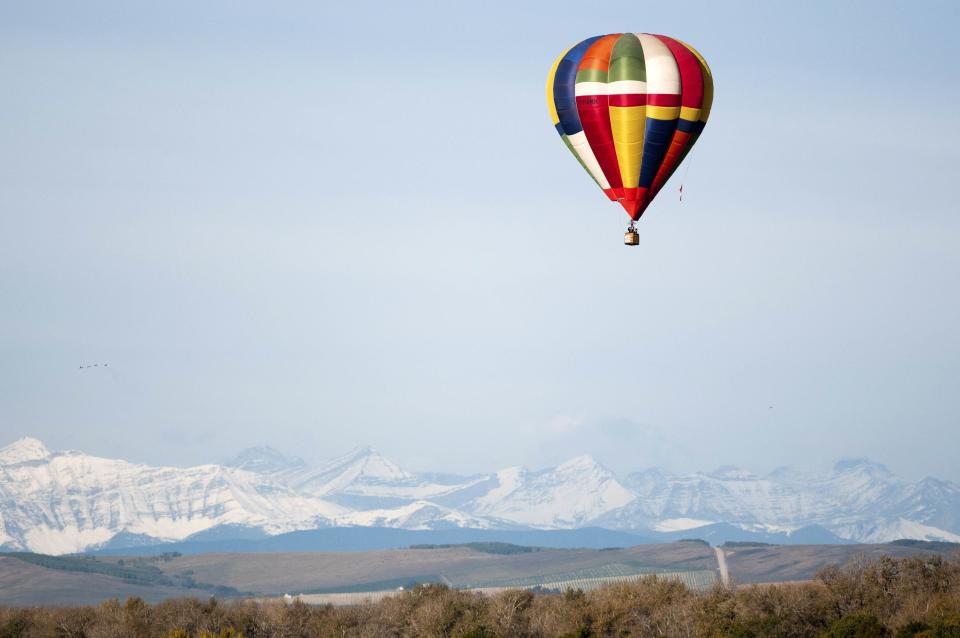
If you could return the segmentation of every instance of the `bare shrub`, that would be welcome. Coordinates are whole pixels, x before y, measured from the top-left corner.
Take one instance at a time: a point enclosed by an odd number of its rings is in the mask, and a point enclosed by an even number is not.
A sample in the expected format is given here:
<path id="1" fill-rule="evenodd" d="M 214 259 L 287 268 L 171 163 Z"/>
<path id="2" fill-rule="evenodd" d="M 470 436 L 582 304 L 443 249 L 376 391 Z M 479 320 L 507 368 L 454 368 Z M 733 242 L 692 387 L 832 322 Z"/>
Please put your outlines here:
<path id="1" fill-rule="evenodd" d="M 960 638 L 960 563 L 934 556 L 868 561 L 859 557 L 842 566 L 823 569 L 811 583 L 744 586 L 734 589 L 719 587 L 697 594 L 678 582 L 651 577 L 589 591 L 572 590 L 559 594 L 512 590 L 489 595 L 454 590 L 442 585 L 424 585 L 377 602 L 348 607 L 311 606 L 298 601 L 232 601 L 177 599 L 150 605 L 138 598 L 107 601 L 96 607 L 15 609 L 0 607 L 0 638 L 311 638 L 315 637 L 392 638 L 530 638 L 604 636 L 695 638 L 818 638 L 822 636 L 894 636 L 905 638 Z"/>

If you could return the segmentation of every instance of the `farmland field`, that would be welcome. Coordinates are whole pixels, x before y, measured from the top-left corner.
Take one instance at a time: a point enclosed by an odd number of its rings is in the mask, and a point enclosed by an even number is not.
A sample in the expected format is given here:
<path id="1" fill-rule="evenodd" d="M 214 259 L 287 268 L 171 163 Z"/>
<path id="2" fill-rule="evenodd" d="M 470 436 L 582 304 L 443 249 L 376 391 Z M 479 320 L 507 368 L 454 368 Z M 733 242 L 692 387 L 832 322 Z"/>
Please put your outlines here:
<path id="1" fill-rule="evenodd" d="M 644 576 L 654 574 L 661 579 L 680 580 L 694 590 L 710 589 L 718 580 L 718 564 L 713 548 L 702 542 L 684 541 L 606 550 L 585 549 L 509 548 L 483 546 L 447 546 L 341 553 L 326 552 L 170 555 L 159 557 L 111 556 L 57 557 L 0 555 L 0 599 L 21 604 L 93 603 L 110 598 L 137 596 L 153 601 L 171 597 L 270 598 L 292 595 L 365 594 L 409 589 L 418 583 L 439 583 L 456 589 L 501 590 L 505 588 L 588 589 L 607 584 L 641 580 Z M 820 567 L 842 563 L 859 554 L 874 559 L 883 555 L 902 557 L 934 552 L 948 557 L 956 546 L 892 544 L 878 545 L 761 546 L 731 545 L 724 548 L 732 581 L 736 584 L 809 580 Z"/>

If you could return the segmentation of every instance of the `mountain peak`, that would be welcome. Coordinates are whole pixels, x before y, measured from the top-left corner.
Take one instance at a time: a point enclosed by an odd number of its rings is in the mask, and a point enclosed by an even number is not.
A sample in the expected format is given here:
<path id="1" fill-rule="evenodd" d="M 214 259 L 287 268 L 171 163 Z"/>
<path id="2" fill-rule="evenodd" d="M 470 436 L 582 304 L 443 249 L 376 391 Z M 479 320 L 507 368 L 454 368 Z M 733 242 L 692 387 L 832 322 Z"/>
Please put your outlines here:
<path id="1" fill-rule="evenodd" d="M 351 450 L 341 457 L 340 458 L 345 459 L 350 458 L 357 459 L 365 457 L 380 457 L 382 456 L 377 449 L 370 445 L 362 445 L 364 446 L 359 446 Z"/>
<path id="2" fill-rule="evenodd" d="M 836 473 L 841 473 L 859 470 L 874 470 L 886 474 L 890 474 L 889 470 L 885 465 L 874 462 L 866 458 L 845 458 L 840 460 L 834 465 L 833 470 Z"/>
<path id="3" fill-rule="evenodd" d="M 960 540 L 960 485 L 931 478 L 915 483 L 903 482 L 882 465 L 863 459 L 844 459 L 830 471 L 803 472 L 781 468 L 761 477 L 729 465 L 714 471 L 675 475 L 657 468 L 629 475 L 625 484 L 591 455 L 576 456 L 557 466 L 530 472 L 517 467 L 468 478 L 446 477 L 442 480 L 407 472 L 369 446 L 359 447 L 322 465 L 311 465 L 266 445 L 243 450 L 229 463 L 237 472 L 216 464 L 185 468 L 157 468 L 70 452 L 50 452 L 38 439 L 24 438 L 0 449 L 0 489 L 6 497 L 0 505 L 0 540 L 5 546 L 49 553 L 77 552 L 123 533 L 174 541 L 223 525 L 237 525 L 270 534 L 335 525 L 364 525 L 420 529 L 450 527 L 580 528 L 587 526 L 688 535 L 686 529 L 713 521 L 735 531 L 777 536 L 784 542 L 801 542 L 807 529 L 826 529 L 833 539 L 878 542 L 904 537 Z M 147 504 L 118 512 L 99 506 L 104 500 Z M 54 512 L 62 526 L 41 535 L 32 530 L 49 528 L 49 512 Z M 183 512 L 186 516 L 160 515 L 156 512 Z"/>
<path id="4" fill-rule="evenodd" d="M 277 450 L 267 445 L 244 449 L 232 459 L 226 462 L 226 466 L 258 473 L 270 473 L 303 467 L 306 463 L 298 457 L 289 457 Z"/>
<path id="5" fill-rule="evenodd" d="M 330 467 L 340 467 L 348 465 L 358 465 L 363 466 L 374 465 L 395 466 L 397 465 L 382 455 L 378 450 L 371 446 L 365 445 L 353 449 L 346 453 L 331 459 L 324 464 Z"/>
<path id="6" fill-rule="evenodd" d="M 708 474 L 710 476 L 714 478 L 725 479 L 751 479 L 756 477 L 752 472 L 736 466 L 726 465 L 717 468 Z"/>
<path id="7" fill-rule="evenodd" d="M 381 453 L 371 446 L 364 446 L 355 450 L 346 456 L 360 464 L 360 471 L 362 475 L 370 478 L 382 480 L 407 480 L 413 477 L 394 462 L 384 457 Z"/>
<path id="8" fill-rule="evenodd" d="M 597 469 L 606 470 L 591 454 L 583 454 L 569 459 L 555 468 L 559 471 L 571 469 Z"/>
<path id="9" fill-rule="evenodd" d="M 6 465 L 25 462 L 27 461 L 44 459 L 50 456 L 50 452 L 42 442 L 35 438 L 29 437 L 24 437 L 0 449 L 0 465 Z"/>
<path id="10" fill-rule="evenodd" d="M 415 476 L 405 471 L 396 464 L 383 456 L 376 450 L 368 445 L 353 450 L 307 472 L 298 478 L 296 484 L 301 488 L 314 489 L 316 494 L 325 494 L 332 491 L 343 490 L 363 484 L 387 483 L 395 481 L 407 483 L 417 480 Z"/>
<path id="11" fill-rule="evenodd" d="M 627 478 L 632 481 L 640 481 L 645 480 L 658 481 L 662 481 L 672 477 L 672 473 L 661 467 L 652 467 L 630 473 Z"/>

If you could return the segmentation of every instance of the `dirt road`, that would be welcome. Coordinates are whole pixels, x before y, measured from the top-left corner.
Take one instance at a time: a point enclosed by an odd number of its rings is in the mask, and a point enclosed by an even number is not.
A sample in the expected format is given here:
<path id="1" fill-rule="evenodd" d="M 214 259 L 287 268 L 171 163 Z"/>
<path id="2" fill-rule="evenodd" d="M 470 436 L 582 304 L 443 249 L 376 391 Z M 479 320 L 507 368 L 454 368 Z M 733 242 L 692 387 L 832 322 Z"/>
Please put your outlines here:
<path id="1" fill-rule="evenodd" d="M 728 569 L 724 552 L 721 547 L 715 547 L 714 550 L 716 554 L 721 580 L 724 586 L 729 586 L 730 582 Z"/>

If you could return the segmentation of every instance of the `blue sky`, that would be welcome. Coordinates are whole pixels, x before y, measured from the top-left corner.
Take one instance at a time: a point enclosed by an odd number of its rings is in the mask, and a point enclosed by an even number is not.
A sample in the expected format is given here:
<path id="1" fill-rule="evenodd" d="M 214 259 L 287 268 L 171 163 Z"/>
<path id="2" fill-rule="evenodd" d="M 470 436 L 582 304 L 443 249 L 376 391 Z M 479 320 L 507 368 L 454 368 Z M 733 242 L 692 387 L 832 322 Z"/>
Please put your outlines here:
<path id="1" fill-rule="evenodd" d="M 762 472 L 781 464 L 825 465 L 842 456 L 869 456 L 912 478 L 928 474 L 959 480 L 960 396 L 960 223 L 954 189 L 959 163 L 957 3 L 599 3 L 383 3 L 0 3 L 0 426 L 3 442 L 31 434 L 54 446 L 177 465 L 220 459 L 247 445 L 266 443 L 306 457 L 327 457 L 369 443 L 413 469 L 471 472 L 515 464 L 538 467 L 587 452 L 619 471 L 658 465 L 680 470 L 739 464 Z M 675 178 L 642 219 L 637 250 L 619 245 L 627 217 L 603 196 L 556 139 L 543 101 L 545 75 L 556 54 L 584 36 L 626 30 L 666 33 L 692 43 L 707 57 L 716 78 L 716 101 L 709 125 L 691 157 L 681 203 Z M 91 362 L 109 362 L 109 369 L 78 370 Z"/>

